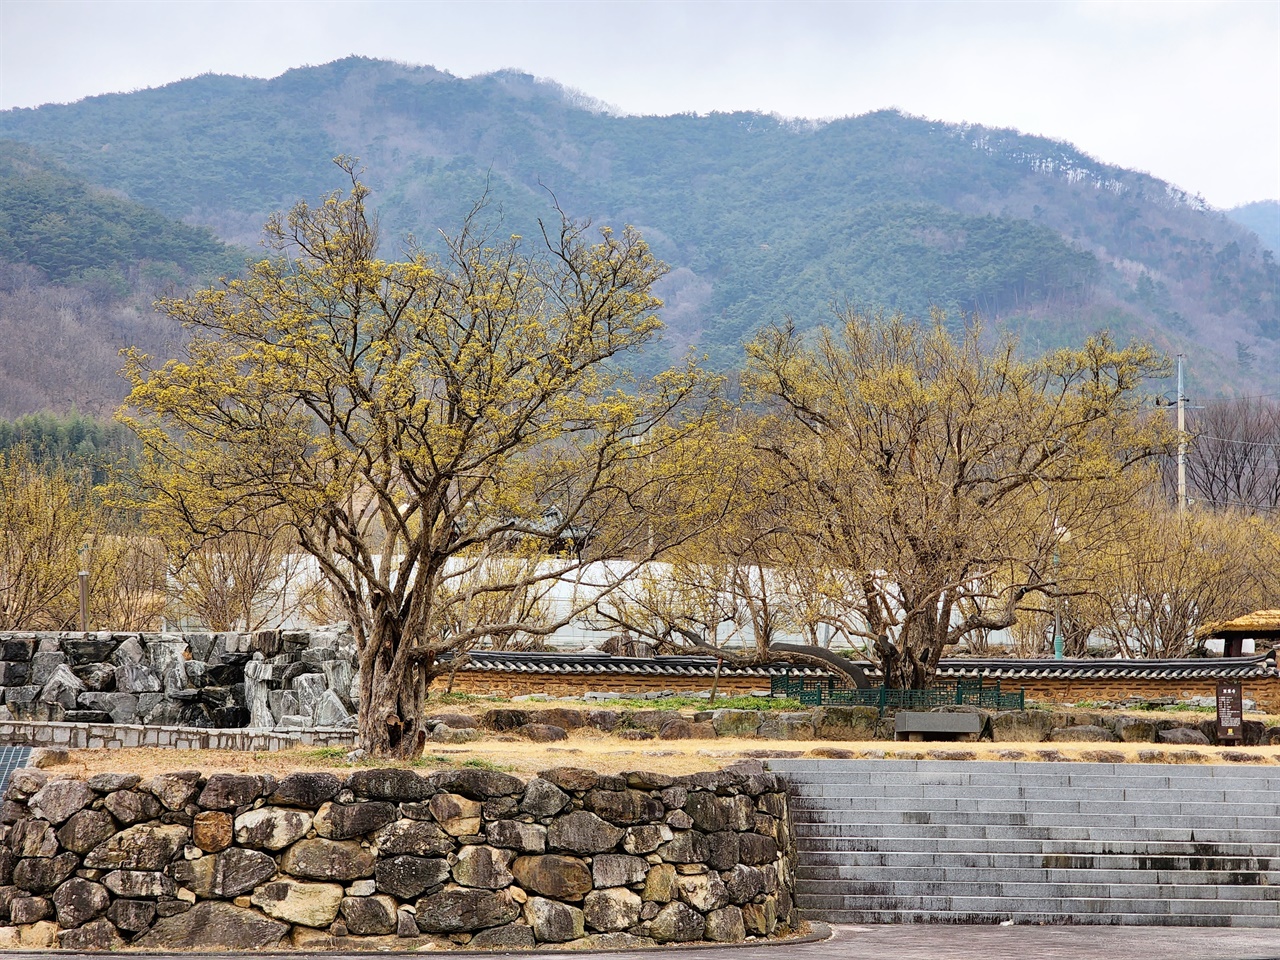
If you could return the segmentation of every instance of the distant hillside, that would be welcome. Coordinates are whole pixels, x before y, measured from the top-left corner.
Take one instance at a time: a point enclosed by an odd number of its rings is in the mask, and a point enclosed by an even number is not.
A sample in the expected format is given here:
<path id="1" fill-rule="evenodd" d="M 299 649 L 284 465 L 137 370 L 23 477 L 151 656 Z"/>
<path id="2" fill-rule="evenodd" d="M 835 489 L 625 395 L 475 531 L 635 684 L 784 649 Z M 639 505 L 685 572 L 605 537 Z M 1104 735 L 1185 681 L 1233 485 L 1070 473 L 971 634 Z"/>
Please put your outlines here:
<path id="1" fill-rule="evenodd" d="M 74 409 L 64 416 L 43 413 L 21 416 L 12 421 L 0 419 L 0 464 L 6 457 L 21 456 L 32 464 L 51 469 L 57 465 L 75 471 L 84 471 L 94 484 L 106 482 L 110 467 L 135 458 L 140 446 L 136 436 L 126 426 L 103 419 L 86 416 Z"/>
<path id="2" fill-rule="evenodd" d="M 187 226 L 136 203 L 112 196 L 39 158 L 29 147 L 10 141 L 0 141 L 0 258 L 13 263 L 25 263 L 40 269 L 48 279 L 56 281 L 80 280 L 93 271 L 123 274 L 139 268 L 184 275 L 202 275 L 216 272 L 234 264 L 227 246 L 217 239 L 208 228 Z"/>
<path id="3" fill-rule="evenodd" d="M 157 353 L 169 351 L 182 332 L 152 313 L 151 304 L 158 295 L 185 289 L 193 282 L 206 281 L 243 263 L 245 254 L 218 241 L 207 228 L 187 226 L 131 201 L 108 194 L 21 144 L 0 141 L 0 356 L 0 417 L 14 417 L 48 409 L 66 411 L 77 407 L 91 414 L 108 415 L 123 395 L 118 350 L 134 344 Z"/>
<path id="4" fill-rule="evenodd" d="M 361 157 L 381 215 L 389 255 L 409 232 L 429 244 L 440 229 L 450 230 L 486 191 L 498 230 L 536 236 L 536 218 L 553 213 L 553 197 L 569 213 L 609 224 L 634 223 L 673 270 L 662 289 L 672 354 L 693 345 L 724 366 L 740 362 L 742 341 L 762 324 L 789 315 L 805 326 L 821 322 L 842 302 L 925 314 L 931 306 L 984 315 L 992 325 L 1018 331 L 1032 351 L 1075 341 L 1101 326 L 1192 356 L 1190 389 L 1203 396 L 1275 386 L 1280 362 L 1279 274 L 1251 232 L 1159 179 L 1100 163 L 1066 144 L 1009 131 L 942 124 L 885 111 L 816 125 L 749 113 L 661 117 L 615 117 L 556 86 L 511 71 L 465 80 L 428 68 L 351 58 L 266 81 L 209 75 L 156 89 L 0 114 L 0 136 L 35 144 L 90 180 L 173 217 L 207 225 L 228 241 L 249 242 L 269 212 L 342 185 L 329 161 L 338 152 Z"/>
<path id="5" fill-rule="evenodd" d="M 1280 254 L 1280 200 L 1267 200 L 1247 204 L 1227 211 L 1228 216 L 1240 224 L 1253 231 L 1274 254 Z"/>

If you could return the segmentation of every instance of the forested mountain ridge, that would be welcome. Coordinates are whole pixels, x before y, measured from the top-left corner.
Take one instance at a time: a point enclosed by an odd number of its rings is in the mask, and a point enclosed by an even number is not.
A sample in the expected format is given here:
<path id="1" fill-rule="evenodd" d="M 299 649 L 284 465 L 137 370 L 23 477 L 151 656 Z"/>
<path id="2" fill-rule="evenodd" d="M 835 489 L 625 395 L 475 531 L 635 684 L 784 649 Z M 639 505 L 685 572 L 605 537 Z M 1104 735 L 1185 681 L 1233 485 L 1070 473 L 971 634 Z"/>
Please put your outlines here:
<path id="1" fill-rule="evenodd" d="M 988 326 L 1015 329 L 1032 351 L 1077 341 L 1098 327 L 1155 341 L 1164 350 L 1194 354 L 1191 388 L 1205 395 L 1275 387 L 1280 358 L 1277 266 L 1251 232 L 1155 177 L 1102 164 L 1063 143 L 1013 132 L 933 122 L 886 111 L 818 124 L 747 113 L 645 117 L 614 115 L 562 88 L 511 71 L 465 80 L 428 68 L 351 58 L 290 71 L 270 81 L 208 75 L 150 90 L 0 114 L 0 135 L 33 144 L 89 179 L 175 218 L 210 226 L 224 239 L 247 243 L 271 211 L 342 185 L 329 161 L 337 153 L 360 156 L 380 212 L 390 256 L 408 232 L 429 243 L 438 229 L 451 230 L 486 191 L 500 231 L 532 235 L 555 201 L 570 215 L 638 227 L 673 271 L 662 287 L 672 353 L 693 345 L 724 366 L 740 362 L 742 340 L 761 325 L 789 315 L 805 326 L 830 319 L 832 306 L 847 303 L 925 314 L 931 306 L 987 317 Z"/>
<path id="2" fill-rule="evenodd" d="M 158 295 L 183 291 L 242 265 L 247 252 L 224 245 L 207 228 L 184 225 L 140 204 L 110 194 L 22 144 L 0 140 L 0 354 L 0 419 L 47 410 L 81 410 L 97 416 L 108 415 L 123 395 L 118 350 L 134 344 L 157 354 L 171 351 L 181 334 L 169 321 L 154 314 L 151 305 Z"/>
<path id="3" fill-rule="evenodd" d="M 1275 254 L 1280 254 L 1280 200 L 1264 200 L 1243 205 L 1227 211 L 1228 215 L 1238 223 L 1257 234 L 1262 243 Z"/>
<path id="4" fill-rule="evenodd" d="M 50 281 L 74 281 L 98 274 L 123 281 L 129 271 L 141 270 L 174 278 L 215 273 L 237 266 L 231 251 L 206 228 L 184 225 L 140 204 L 113 196 L 45 160 L 29 147 L 10 141 L 0 141 L 0 258 L 11 263 L 25 263 L 40 269 Z"/>

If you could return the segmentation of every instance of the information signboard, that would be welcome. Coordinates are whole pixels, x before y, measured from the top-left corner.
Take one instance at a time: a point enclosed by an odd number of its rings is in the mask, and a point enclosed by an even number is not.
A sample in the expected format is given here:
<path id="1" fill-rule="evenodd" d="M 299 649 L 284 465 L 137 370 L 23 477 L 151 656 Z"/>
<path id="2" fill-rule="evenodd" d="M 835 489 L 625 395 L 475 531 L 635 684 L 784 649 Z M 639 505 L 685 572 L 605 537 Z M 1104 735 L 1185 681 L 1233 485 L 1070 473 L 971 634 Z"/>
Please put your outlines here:
<path id="1" fill-rule="evenodd" d="M 1242 685 L 1237 681 L 1219 681 L 1217 687 L 1216 703 L 1217 709 L 1217 736 L 1220 743 L 1240 743 L 1243 733 L 1243 696 Z"/>

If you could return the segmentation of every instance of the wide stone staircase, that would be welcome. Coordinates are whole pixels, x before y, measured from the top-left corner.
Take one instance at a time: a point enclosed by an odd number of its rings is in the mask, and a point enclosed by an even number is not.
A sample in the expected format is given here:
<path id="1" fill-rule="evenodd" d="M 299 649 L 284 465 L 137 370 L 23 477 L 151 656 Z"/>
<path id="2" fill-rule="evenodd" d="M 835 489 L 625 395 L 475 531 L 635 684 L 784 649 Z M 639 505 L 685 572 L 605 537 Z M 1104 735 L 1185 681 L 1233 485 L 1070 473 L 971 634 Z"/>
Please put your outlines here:
<path id="1" fill-rule="evenodd" d="M 1139 924 L 1280 927 L 1280 767 L 1034 762 L 774 759 L 768 768 L 789 780 L 797 846 L 797 905 L 807 918 L 840 923 L 891 923 L 898 922 Z"/>

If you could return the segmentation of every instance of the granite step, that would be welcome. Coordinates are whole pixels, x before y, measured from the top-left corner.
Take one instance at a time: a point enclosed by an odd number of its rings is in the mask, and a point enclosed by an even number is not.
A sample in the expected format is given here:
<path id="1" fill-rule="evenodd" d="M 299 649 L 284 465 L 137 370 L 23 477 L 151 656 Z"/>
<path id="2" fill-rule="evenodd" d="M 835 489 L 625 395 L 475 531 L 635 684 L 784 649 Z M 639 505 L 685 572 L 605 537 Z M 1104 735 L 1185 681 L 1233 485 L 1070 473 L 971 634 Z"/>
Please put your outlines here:
<path id="1" fill-rule="evenodd" d="M 1280 771 L 1244 766 L 952 761 L 820 761 L 798 759 L 769 762 L 789 782 L 797 855 L 796 904 L 807 916 L 832 922 L 1086 923 L 1280 927 Z"/>

